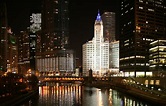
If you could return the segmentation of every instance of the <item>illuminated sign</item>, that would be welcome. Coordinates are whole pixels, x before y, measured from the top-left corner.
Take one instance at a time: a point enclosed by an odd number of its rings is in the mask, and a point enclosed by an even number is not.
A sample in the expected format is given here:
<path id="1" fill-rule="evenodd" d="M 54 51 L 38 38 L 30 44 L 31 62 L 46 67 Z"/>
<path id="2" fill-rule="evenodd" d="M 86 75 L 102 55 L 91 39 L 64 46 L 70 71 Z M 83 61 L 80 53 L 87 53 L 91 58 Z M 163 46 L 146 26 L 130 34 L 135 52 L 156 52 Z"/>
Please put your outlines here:
<path id="1" fill-rule="evenodd" d="M 30 31 L 34 33 L 40 30 L 41 30 L 41 13 L 32 13 L 32 15 L 30 17 L 30 23 L 31 23 L 30 27 Z"/>

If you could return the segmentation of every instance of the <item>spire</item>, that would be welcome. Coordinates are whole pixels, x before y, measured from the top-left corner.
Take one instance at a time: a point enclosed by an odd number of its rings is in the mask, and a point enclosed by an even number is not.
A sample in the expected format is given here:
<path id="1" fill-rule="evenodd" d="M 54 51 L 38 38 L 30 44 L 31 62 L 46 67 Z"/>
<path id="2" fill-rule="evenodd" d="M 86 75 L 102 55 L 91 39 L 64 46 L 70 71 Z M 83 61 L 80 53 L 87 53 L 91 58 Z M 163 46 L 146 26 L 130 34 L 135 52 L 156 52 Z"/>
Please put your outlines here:
<path id="1" fill-rule="evenodd" d="M 101 18 L 99 10 L 98 9 L 98 14 L 96 20 L 97 21 L 101 21 Z"/>

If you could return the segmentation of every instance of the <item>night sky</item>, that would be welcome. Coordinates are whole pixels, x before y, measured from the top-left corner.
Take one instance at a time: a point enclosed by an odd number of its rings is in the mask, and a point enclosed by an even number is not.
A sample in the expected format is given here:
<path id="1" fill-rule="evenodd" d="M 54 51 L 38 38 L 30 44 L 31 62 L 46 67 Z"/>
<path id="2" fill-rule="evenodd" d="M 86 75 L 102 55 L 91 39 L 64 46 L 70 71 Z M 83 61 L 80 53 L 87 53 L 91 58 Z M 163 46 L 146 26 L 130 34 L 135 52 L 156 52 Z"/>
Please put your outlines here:
<path id="1" fill-rule="evenodd" d="M 94 28 L 94 22 L 96 18 L 98 10 L 99 10 L 101 14 L 105 11 L 116 12 L 114 13 L 118 14 L 119 6 L 118 8 L 119 3 L 118 0 L 70 0 L 69 3 L 69 8 L 70 14 L 69 12 L 70 22 L 70 26 L 69 28 L 70 32 L 69 37 L 70 47 L 76 51 L 77 58 L 78 57 L 80 62 L 79 63 L 81 66 L 82 58 L 82 45 L 93 38 Z M 29 26 L 29 15 L 31 10 L 36 9 L 41 9 L 41 0 L 7 0 L 8 21 L 8 25 L 13 29 L 11 30 L 15 33 L 18 33 L 19 31 L 24 30 Z M 118 19 L 117 22 L 115 23 L 118 23 Z M 118 34 L 117 31 L 116 34 Z"/>

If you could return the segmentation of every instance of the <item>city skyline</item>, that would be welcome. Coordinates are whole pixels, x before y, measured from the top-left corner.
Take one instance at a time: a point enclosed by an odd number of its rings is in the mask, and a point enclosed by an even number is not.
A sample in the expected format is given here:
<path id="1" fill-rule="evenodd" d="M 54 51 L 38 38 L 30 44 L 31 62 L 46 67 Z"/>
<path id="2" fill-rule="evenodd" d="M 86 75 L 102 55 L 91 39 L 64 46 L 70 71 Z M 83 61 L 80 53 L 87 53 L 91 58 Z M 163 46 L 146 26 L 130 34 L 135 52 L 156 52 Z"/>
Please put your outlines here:
<path id="1" fill-rule="evenodd" d="M 33 106 L 92 106 L 100 105 L 98 106 L 143 105 L 150 106 L 157 105 L 161 106 L 166 105 L 166 34 L 166 0 L 97 0 L 93 1 L 77 0 L 23 0 L 19 2 L 16 0 L 0 0 L 0 85 L 0 105 L 5 106 L 16 106 L 20 105 Z"/>
<path id="2" fill-rule="evenodd" d="M 69 44 L 76 52 L 77 57 L 80 58 L 79 61 L 80 62 L 79 65 L 82 65 L 82 44 L 91 39 L 92 39 L 93 35 L 93 27 L 94 21 L 93 21 L 95 18 L 98 10 L 99 10 L 101 14 L 106 11 L 112 12 L 116 12 L 118 10 L 117 3 L 118 5 L 118 1 L 114 0 L 108 1 L 110 0 L 103 1 L 99 1 L 99 0 L 95 2 L 91 1 L 91 2 L 80 0 L 81 1 L 69 0 L 69 16 L 70 20 L 69 25 Z M 14 33 L 17 33 L 22 30 L 26 30 L 26 27 L 30 26 L 29 25 L 29 15 L 31 10 L 36 9 L 41 9 L 41 2 L 40 0 L 30 1 L 32 0 L 23 2 L 22 1 L 18 2 L 11 1 L 7 1 L 8 23 Z"/>

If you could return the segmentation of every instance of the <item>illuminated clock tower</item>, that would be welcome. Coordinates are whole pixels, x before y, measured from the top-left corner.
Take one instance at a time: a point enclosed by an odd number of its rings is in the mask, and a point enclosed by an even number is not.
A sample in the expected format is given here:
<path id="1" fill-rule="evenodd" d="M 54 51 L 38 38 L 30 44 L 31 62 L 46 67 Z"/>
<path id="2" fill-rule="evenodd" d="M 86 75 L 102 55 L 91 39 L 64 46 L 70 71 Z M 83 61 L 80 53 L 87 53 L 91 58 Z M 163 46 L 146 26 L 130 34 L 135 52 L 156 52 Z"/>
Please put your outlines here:
<path id="1" fill-rule="evenodd" d="M 97 18 L 96 18 L 94 26 L 94 39 L 93 37 L 94 43 L 94 52 L 95 50 L 94 54 L 94 58 L 95 56 L 94 61 L 94 71 L 95 69 L 98 73 L 102 73 L 100 72 L 101 70 L 101 48 L 102 50 L 101 45 L 104 40 L 103 39 L 103 23 L 101 19 L 100 13 L 98 12 Z"/>
<path id="2" fill-rule="evenodd" d="M 94 75 L 99 76 L 103 76 L 109 69 L 109 41 L 104 41 L 103 34 L 103 24 L 99 11 L 98 12 L 97 17 L 94 24 L 94 36 L 92 40 L 90 41 L 89 41 L 83 45 L 83 73 L 84 75 L 88 75 L 89 70 L 92 69 L 93 76 Z"/>

